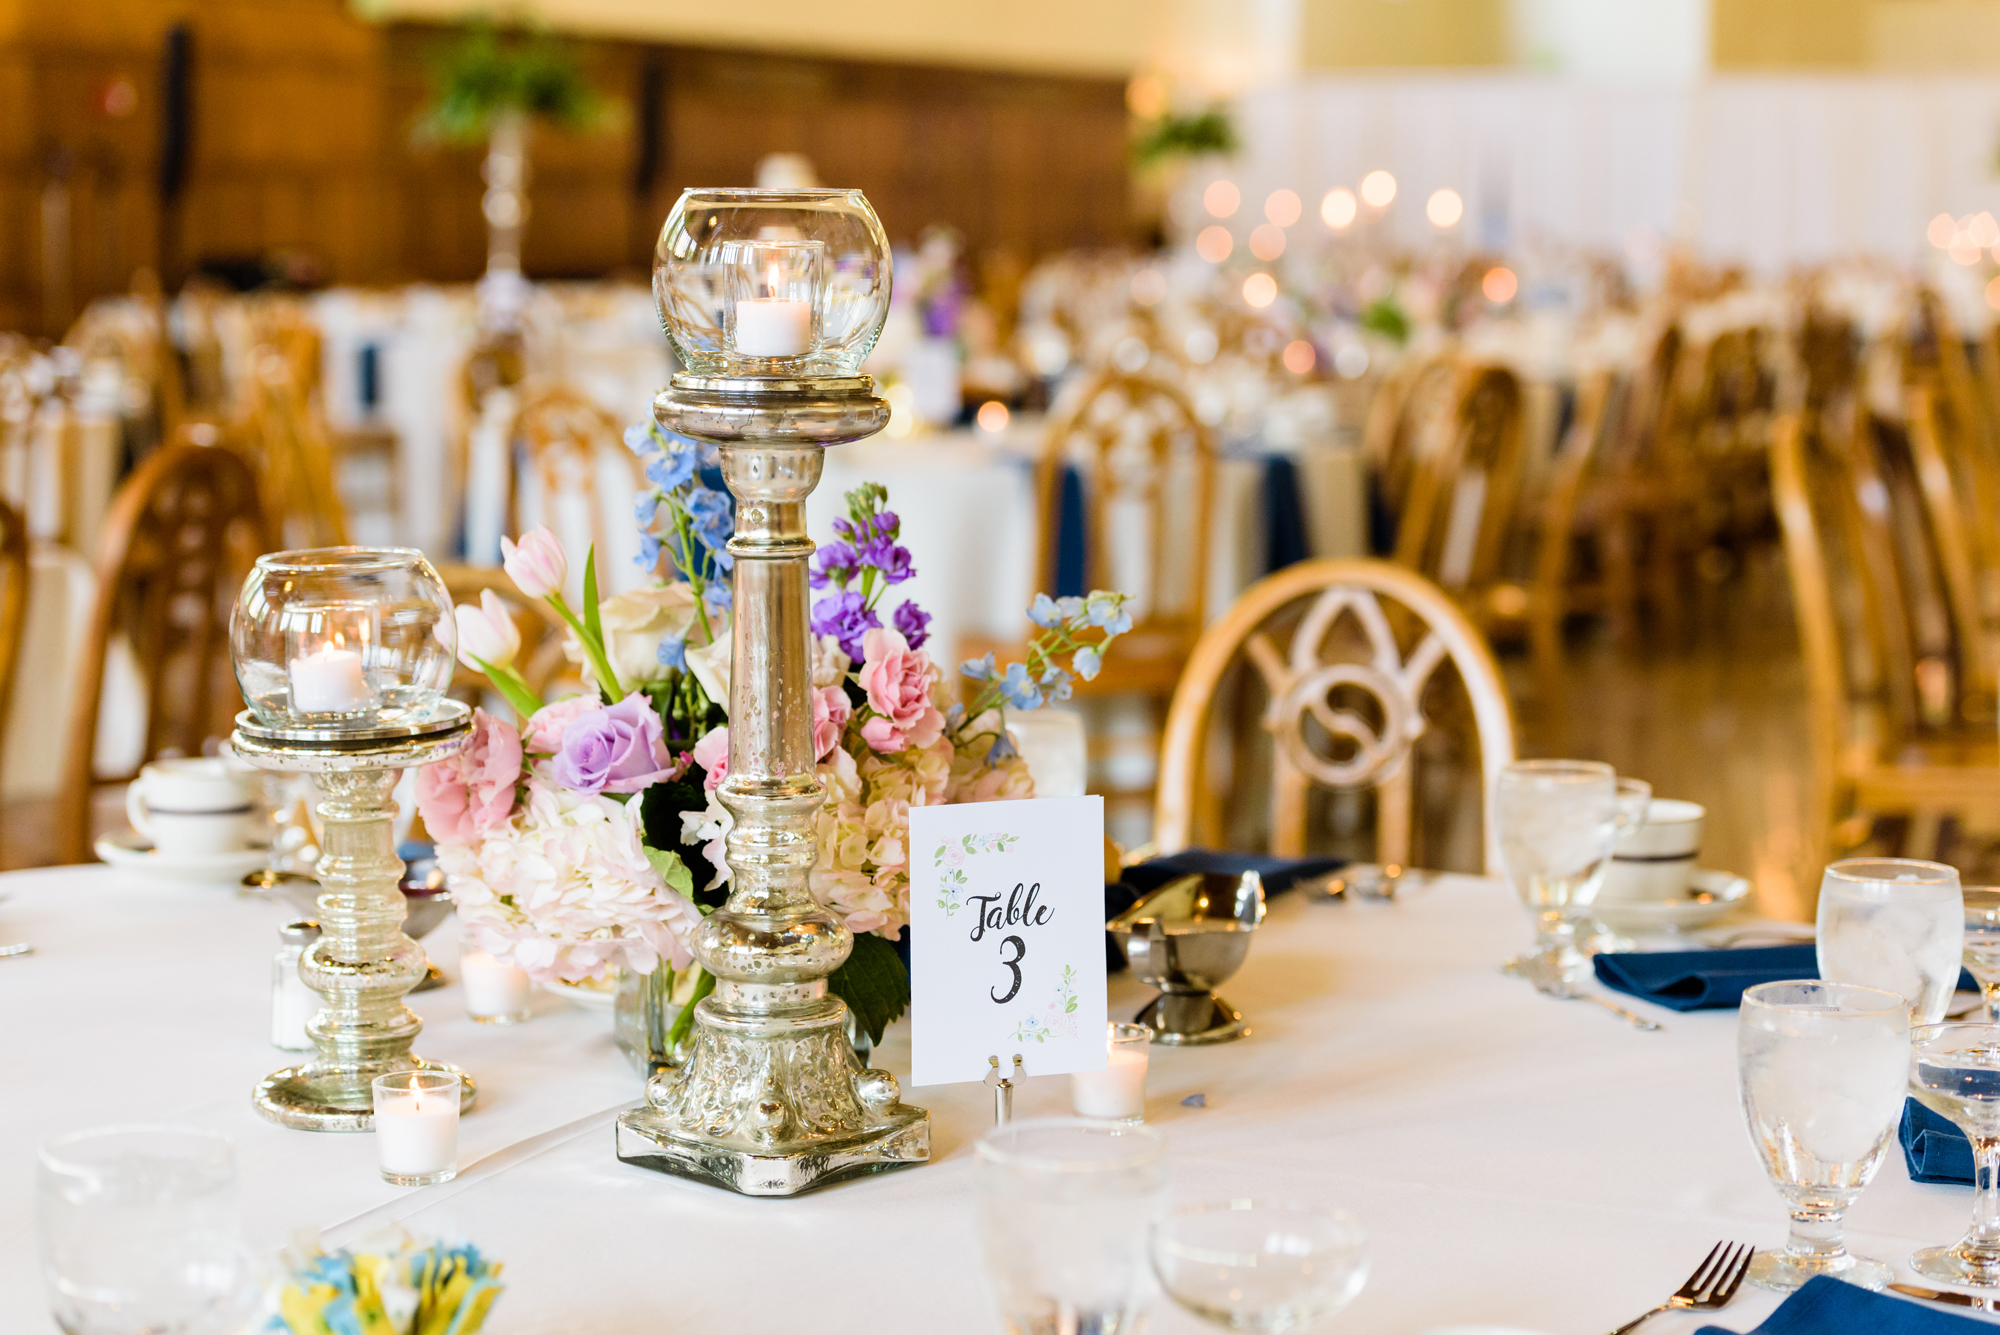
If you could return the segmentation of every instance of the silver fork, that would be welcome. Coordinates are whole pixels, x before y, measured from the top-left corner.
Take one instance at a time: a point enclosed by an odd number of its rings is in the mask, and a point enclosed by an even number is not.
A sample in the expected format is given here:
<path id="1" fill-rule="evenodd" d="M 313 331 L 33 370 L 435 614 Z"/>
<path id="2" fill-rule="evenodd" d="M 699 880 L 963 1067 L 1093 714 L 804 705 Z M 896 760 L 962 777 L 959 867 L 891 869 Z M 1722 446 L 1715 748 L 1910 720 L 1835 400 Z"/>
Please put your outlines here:
<path id="1" fill-rule="evenodd" d="M 1742 1281 L 1755 1248 L 1726 1242 L 1718 1242 L 1692 1275 L 1668 1300 L 1613 1331 L 1609 1335 L 1628 1335 L 1652 1316 L 1671 1310 L 1718 1310 L 1731 1301 Z"/>

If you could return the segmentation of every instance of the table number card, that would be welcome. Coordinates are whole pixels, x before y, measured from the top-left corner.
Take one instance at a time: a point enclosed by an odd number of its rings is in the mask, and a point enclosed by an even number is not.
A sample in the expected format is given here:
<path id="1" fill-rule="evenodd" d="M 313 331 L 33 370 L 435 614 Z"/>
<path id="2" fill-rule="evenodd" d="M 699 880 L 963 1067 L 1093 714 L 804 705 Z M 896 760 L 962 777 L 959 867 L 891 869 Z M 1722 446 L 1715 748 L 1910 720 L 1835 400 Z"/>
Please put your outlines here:
<path id="1" fill-rule="evenodd" d="M 1004 1071 L 1018 1052 L 1029 1076 L 1104 1069 L 1107 1063 L 1102 798 L 1091 796 L 911 808 L 910 813 L 913 1086 L 981 1080 L 989 1073 L 989 1056 L 999 1056 Z"/>

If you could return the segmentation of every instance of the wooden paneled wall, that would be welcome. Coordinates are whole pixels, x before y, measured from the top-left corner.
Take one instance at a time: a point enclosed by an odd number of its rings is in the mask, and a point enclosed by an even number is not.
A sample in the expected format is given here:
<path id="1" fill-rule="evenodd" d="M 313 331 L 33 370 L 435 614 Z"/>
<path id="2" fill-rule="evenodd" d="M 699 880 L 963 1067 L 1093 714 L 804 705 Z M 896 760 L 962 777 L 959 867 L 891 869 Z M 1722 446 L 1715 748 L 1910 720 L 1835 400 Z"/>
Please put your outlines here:
<path id="1" fill-rule="evenodd" d="M 53 333 L 94 294 L 124 289 L 138 266 L 157 267 L 171 287 L 199 262 L 297 252 L 315 259 L 328 281 L 365 284 L 472 279 L 484 265 L 478 150 L 417 147 L 409 130 L 447 29 L 361 23 L 335 0 L 0 0 L 0 327 Z M 654 234 L 679 191 L 689 185 L 748 185 L 763 154 L 790 150 L 811 156 L 826 183 L 865 188 L 898 241 L 940 221 L 962 229 L 975 256 L 1003 253 L 1021 261 L 1072 245 L 1122 242 L 1131 232 L 1122 85 L 1114 79 L 1014 74 L 590 40 L 576 48 L 593 81 L 623 112 L 606 133 L 537 133 L 524 265 L 532 276 L 573 278 L 646 270 Z M 163 119 L 162 50 L 171 25 L 187 24 L 192 52 L 190 159 L 179 198 L 163 202 L 159 187 Z M 43 244 L 67 211 L 68 256 Z M 648 83 L 654 88 L 650 140 L 639 120 Z M 653 171 L 640 170 L 650 141 Z"/>

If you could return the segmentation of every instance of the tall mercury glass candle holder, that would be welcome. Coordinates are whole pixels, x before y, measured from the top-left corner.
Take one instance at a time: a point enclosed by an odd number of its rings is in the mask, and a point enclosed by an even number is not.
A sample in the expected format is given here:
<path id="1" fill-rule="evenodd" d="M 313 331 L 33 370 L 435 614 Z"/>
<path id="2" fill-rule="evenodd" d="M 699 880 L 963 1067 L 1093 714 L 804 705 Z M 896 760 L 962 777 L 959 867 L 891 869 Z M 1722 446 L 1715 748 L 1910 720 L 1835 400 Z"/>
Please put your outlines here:
<path id="1" fill-rule="evenodd" d="M 889 409 L 859 367 L 879 336 L 888 310 L 892 263 L 881 223 L 860 191 L 693 191 L 683 194 L 663 228 L 656 252 L 653 286 L 664 325 L 686 369 L 656 398 L 655 415 L 665 428 L 718 446 L 724 480 L 736 498 L 729 769 L 718 795 L 735 820 L 725 851 L 733 887 L 727 903 L 701 924 L 693 950 L 717 987 L 696 1006 L 687 1058 L 650 1079 L 644 1106 L 620 1116 L 615 1139 L 620 1160 L 755 1196 L 789 1196 L 841 1180 L 929 1160 L 929 1114 L 901 1103 L 899 1084 L 887 1071 L 863 1069 L 846 1035 L 847 1008 L 825 982 L 852 950 L 850 930 L 809 893 L 816 814 L 822 803 L 811 736 L 806 499 L 819 480 L 825 447 L 870 436 L 886 424 Z"/>
<path id="2" fill-rule="evenodd" d="M 400 771 L 449 756 L 461 748 L 472 730 L 469 709 L 445 697 L 455 655 L 455 628 L 448 594 L 433 567 L 415 550 L 347 547 L 275 553 L 258 559 L 240 594 L 231 618 L 231 653 L 247 709 L 238 716 L 230 744 L 239 755 L 264 769 L 315 776 L 326 837 L 317 864 L 319 938 L 299 963 L 301 978 L 324 1002 L 306 1028 L 315 1049 L 310 1061 L 271 1074 L 256 1088 L 254 1104 L 265 1117 L 296 1129 L 361 1132 L 373 1128 L 373 1079 L 406 1070 L 436 1070 L 461 1076 L 461 1108 L 472 1106 L 477 1089 L 454 1068 L 415 1057 L 410 1050 L 421 1024 L 402 999 L 427 974 L 424 951 L 401 930 L 407 904 L 398 885 L 404 866 L 394 853 L 392 792 Z"/>

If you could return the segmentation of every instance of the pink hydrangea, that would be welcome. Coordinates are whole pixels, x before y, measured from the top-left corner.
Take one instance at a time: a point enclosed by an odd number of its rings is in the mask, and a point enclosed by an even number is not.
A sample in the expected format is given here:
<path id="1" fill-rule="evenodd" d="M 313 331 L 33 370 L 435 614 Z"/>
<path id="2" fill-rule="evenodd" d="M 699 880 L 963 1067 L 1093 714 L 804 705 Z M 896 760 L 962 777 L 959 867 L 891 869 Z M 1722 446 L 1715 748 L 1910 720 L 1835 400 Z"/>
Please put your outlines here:
<path id="1" fill-rule="evenodd" d="M 432 837 L 444 843 L 472 843 L 511 818 L 522 771 L 522 747 L 514 726 L 476 709 L 471 739 L 456 755 L 420 769 L 416 782 L 418 808 Z"/>
<path id="2" fill-rule="evenodd" d="M 863 664 L 858 679 L 876 716 L 866 721 L 861 732 L 865 741 L 878 752 L 897 752 L 909 746 L 927 748 L 941 736 L 946 720 L 931 698 L 932 688 L 941 675 L 924 652 L 910 649 L 902 633 L 892 629 L 870 629 L 863 638 Z"/>

